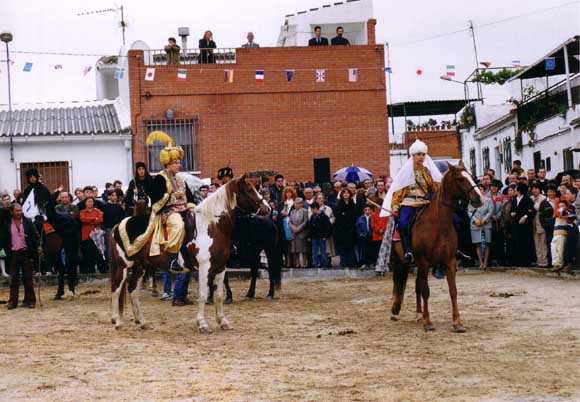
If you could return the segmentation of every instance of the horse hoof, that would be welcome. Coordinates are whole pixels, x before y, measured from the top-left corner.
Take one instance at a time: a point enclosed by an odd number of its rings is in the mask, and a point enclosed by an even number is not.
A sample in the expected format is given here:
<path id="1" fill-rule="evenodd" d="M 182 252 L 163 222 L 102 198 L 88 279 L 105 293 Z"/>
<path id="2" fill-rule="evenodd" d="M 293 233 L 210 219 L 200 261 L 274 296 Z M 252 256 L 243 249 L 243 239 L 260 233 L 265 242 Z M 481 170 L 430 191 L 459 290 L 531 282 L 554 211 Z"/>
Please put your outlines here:
<path id="1" fill-rule="evenodd" d="M 427 332 L 435 331 L 435 328 L 433 324 L 429 323 L 430 324 L 425 324 L 424 326 L 424 330 Z"/>
<path id="2" fill-rule="evenodd" d="M 136 322 L 134 323 L 138 325 L 142 323 L 138 320 L 133 321 Z"/>
<path id="3" fill-rule="evenodd" d="M 417 322 L 421 322 L 423 321 L 423 317 L 422 313 L 417 313 L 416 316 L 416 320 Z"/>
<path id="4" fill-rule="evenodd" d="M 225 304 L 233 304 L 233 298 L 229 297 L 225 299 Z"/>
<path id="5" fill-rule="evenodd" d="M 208 334 L 212 333 L 212 330 L 207 326 L 203 326 L 199 327 L 199 332 L 202 334 Z"/>
<path id="6" fill-rule="evenodd" d="M 145 323 L 140 326 L 140 328 L 143 330 L 152 330 L 153 328 L 153 326 L 148 323 Z"/>
<path id="7" fill-rule="evenodd" d="M 206 305 L 213 305 L 213 303 L 214 305 L 213 300 L 207 300 L 206 303 Z"/>
<path id="8" fill-rule="evenodd" d="M 115 330 L 119 330 L 123 327 L 122 326 L 119 322 L 119 324 L 115 324 Z"/>
<path id="9" fill-rule="evenodd" d="M 115 325 L 116 324 L 116 320 L 113 318 L 111 318 L 111 324 Z"/>
<path id="10" fill-rule="evenodd" d="M 271 295 L 267 296 L 267 300 L 273 302 L 274 300 L 274 296 L 269 296 Z"/>
<path id="11" fill-rule="evenodd" d="M 248 301 L 253 301 L 254 299 L 254 297 L 248 296 L 246 296 L 245 300 Z"/>
<path id="12" fill-rule="evenodd" d="M 221 324 L 220 327 L 223 330 L 233 330 L 233 328 L 229 322 L 225 322 Z"/>
<path id="13" fill-rule="evenodd" d="M 454 324 L 453 327 L 455 333 L 464 333 L 466 332 L 466 328 L 461 324 Z"/>
<path id="14" fill-rule="evenodd" d="M 390 318 L 392 322 L 393 321 L 398 321 L 399 319 L 399 317 L 397 315 L 393 314 L 392 314 Z"/>

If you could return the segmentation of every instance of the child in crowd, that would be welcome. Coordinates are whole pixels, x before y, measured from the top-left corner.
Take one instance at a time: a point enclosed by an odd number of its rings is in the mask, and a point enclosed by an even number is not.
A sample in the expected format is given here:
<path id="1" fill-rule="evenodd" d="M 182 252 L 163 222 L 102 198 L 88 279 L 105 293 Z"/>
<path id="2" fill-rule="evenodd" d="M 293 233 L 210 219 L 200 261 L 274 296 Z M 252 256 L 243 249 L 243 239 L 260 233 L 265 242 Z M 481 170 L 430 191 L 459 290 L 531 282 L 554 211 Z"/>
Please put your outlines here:
<path id="1" fill-rule="evenodd" d="M 320 213 L 320 207 L 317 202 L 313 202 L 310 207 L 312 215 L 309 221 L 311 241 L 312 243 L 312 266 L 318 268 L 330 265 L 329 264 L 326 248 L 326 239 L 332 235 L 332 228 L 329 217 L 324 213 Z"/>

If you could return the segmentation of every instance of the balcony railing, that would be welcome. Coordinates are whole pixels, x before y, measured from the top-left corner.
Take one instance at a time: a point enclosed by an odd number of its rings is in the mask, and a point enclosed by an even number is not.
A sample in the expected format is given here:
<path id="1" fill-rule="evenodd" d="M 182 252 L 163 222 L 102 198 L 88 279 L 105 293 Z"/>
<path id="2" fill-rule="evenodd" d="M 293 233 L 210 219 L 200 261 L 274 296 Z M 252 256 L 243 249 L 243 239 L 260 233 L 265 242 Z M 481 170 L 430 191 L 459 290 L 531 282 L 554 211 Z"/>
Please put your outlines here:
<path id="1" fill-rule="evenodd" d="M 205 49 L 193 48 L 191 49 L 181 49 L 178 55 L 169 53 L 162 49 L 154 49 L 144 51 L 144 64 L 149 66 L 152 65 L 158 66 L 163 65 L 174 65 L 211 64 L 229 64 L 236 63 L 236 48 L 223 48 Z"/>
<path id="2" fill-rule="evenodd" d="M 568 106 L 568 101 L 565 81 L 562 81 L 545 91 L 521 104 L 518 108 L 518 126 L 521 128 L 531 129 L 535 124 L 558 114 L 566 113 Z M 572 99 L 572 104 L 580 104 L 580 74 L 570 80 Z"/>

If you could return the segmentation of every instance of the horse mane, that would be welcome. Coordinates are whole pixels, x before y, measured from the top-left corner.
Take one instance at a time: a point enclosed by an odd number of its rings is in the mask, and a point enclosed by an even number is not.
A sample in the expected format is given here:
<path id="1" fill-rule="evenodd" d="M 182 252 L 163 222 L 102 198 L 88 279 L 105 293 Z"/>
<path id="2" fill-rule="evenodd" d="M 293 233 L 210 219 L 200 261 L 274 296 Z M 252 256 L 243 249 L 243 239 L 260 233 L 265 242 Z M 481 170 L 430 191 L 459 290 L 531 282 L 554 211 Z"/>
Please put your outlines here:
<path id="1" fill-rule="evenodd" d="M 230 215 L 233 212 L 237 205 L 236 198 L 236 194 L 234 188 L 238 183 L 239 179 L 233 179 L 222 186 L 214 193 L 209 196 L 198 205 L 194 210 L 199 213 L 208 220 L 212 220 L 224 214 Z"/>

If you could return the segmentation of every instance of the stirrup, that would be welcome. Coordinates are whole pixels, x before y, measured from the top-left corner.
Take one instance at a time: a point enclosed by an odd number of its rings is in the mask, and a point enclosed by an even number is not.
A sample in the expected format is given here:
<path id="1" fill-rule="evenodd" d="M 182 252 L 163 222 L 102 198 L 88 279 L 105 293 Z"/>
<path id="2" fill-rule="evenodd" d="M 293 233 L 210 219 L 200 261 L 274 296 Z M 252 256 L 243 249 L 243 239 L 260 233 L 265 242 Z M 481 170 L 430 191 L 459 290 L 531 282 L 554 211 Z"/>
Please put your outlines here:
<path id="1" fill-rule="evenodd" d="M 458 258 L 470 261 L 472 260 L 471 256 L 468 255 L 462 252 L 462 251 L 458 249 L 456 252 L 456 257 L 458 257 Z"/>
<path id="2" fill-rule="evenodd" d="M 414 261 L 414 256 L 411 251 L 407 251 L 404 256 L 405 260 L 409 263 L 413 263 Z"/>
<path id="3" fill-rule="evenodd" d="M 184 267 L 179 264 L 178 258 L 174 258 L 171 262 L 169 268 L 170 271 L 176 273 L 183 273 L 184 271 Z"/>

